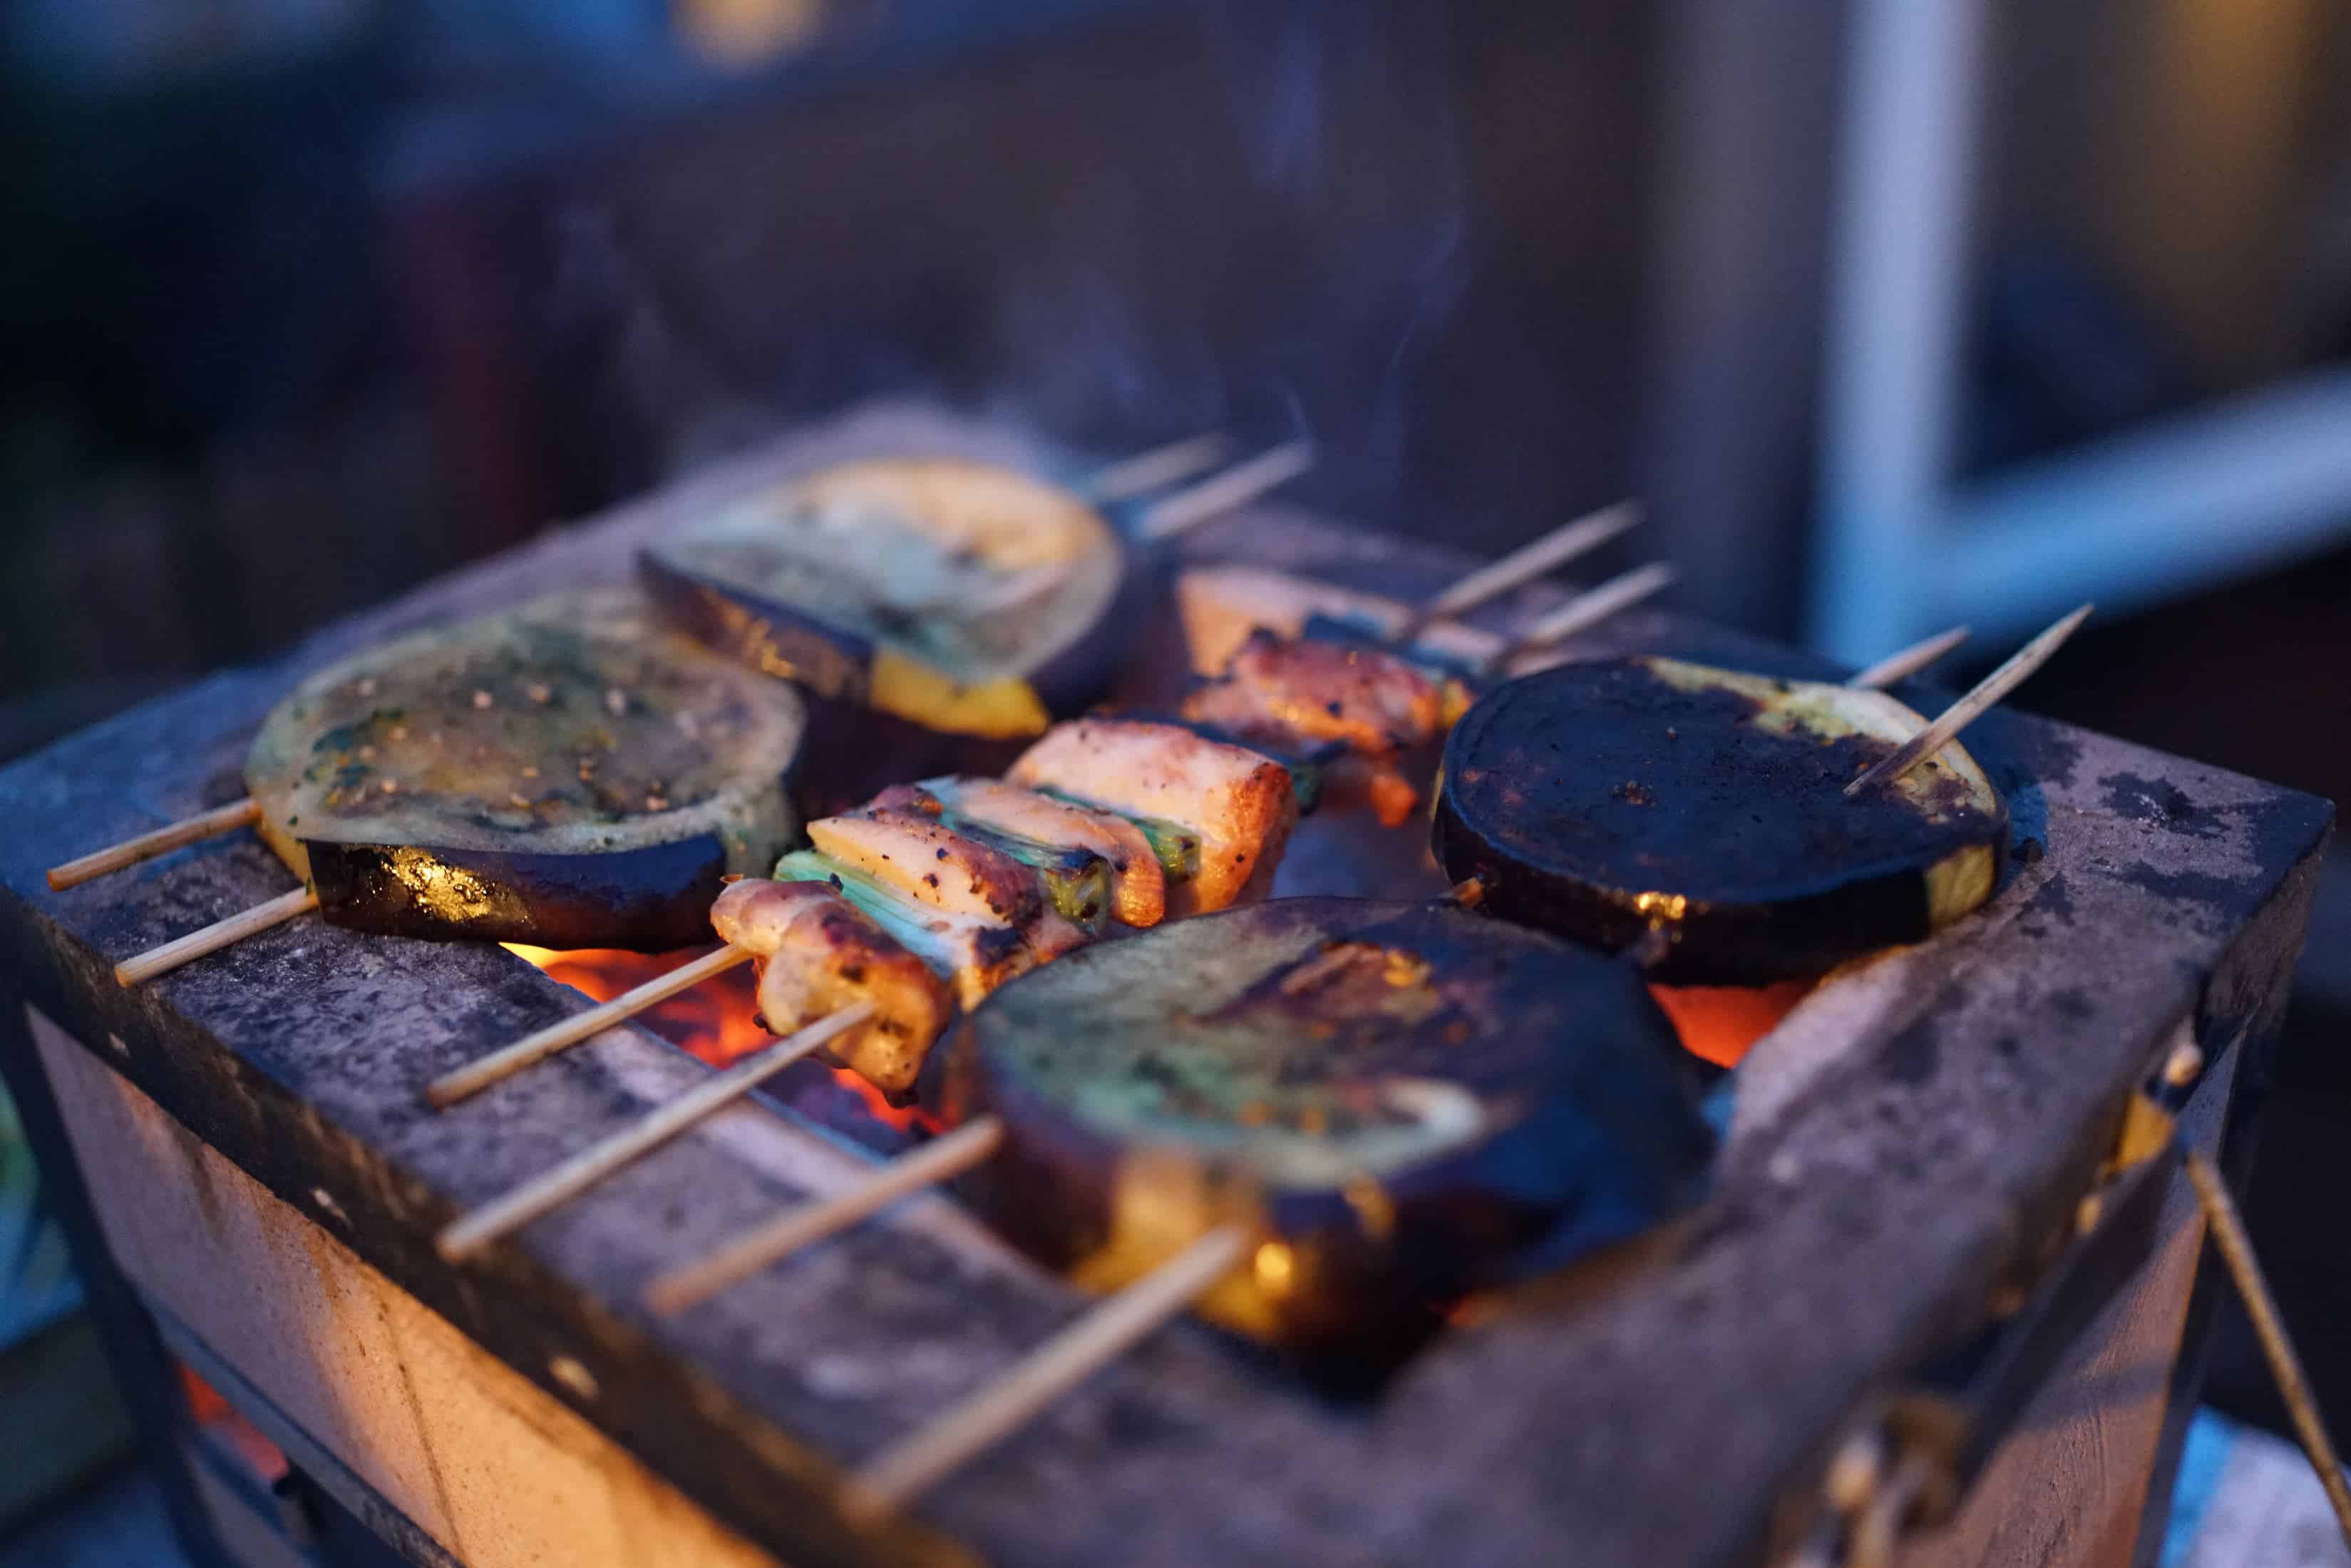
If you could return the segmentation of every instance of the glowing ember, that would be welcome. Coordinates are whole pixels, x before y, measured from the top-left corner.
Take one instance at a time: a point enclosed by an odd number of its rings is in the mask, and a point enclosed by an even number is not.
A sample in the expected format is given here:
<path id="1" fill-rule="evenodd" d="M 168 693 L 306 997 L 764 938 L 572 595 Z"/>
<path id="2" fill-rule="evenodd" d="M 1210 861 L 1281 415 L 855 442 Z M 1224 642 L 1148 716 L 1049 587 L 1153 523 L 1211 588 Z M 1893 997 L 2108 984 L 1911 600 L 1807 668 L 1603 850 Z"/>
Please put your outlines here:
<path id="1" fill-rule="evenodd" d="M 1810 978 L 1757 988 L 1650 986 L 1650 991 L 1675 1027 L 1686 1049 L 1707 1061 L 1727 1068 L 1736 1068 L 1756 1041 L 1776 1026 L 1819 983 Z"/>
<path id="2" fill-rule="evenodd" d="M 713 1066 L 726 1066 L 771 1043 L 774 1038 L 757 1021 L 754 970 L 748 966 L 732 969 L 639 1013 L 635 1020 Z M 787 1070 L 774 1084 L 778 1096 L 815 1120 L 868 1142 L 894 1147 L 899 1140 L 875 1140 L 861 1118 L 900 1132 L 918 1124 L 914 1112 L 892 1108 L 872 1086 L 853 1073 L 809 1061 Z M 605 1001 L 704 956 L 711 948 L 694 948 L 653 955 L 620 950 L 555 950 L 508 942 L 507 950 L 594 1000 Z"/>

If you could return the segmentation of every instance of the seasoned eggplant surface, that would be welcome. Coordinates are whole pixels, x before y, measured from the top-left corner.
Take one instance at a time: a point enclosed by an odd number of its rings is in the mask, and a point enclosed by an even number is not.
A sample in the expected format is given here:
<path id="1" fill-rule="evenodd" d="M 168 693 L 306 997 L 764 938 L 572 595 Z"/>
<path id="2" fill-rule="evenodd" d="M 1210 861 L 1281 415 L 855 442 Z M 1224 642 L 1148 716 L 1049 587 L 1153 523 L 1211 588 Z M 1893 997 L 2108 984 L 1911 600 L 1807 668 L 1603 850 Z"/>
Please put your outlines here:
<path id="1" fill-rule="evenodd" d="M 418 633 L 365 652 L 305 680 L 266 720 L 246 763 L 264 841 L 318 892 L 325 916 L 335 924 L 387 934 L 659 950 L 708 939 L 705 917 L 726 875 L 764 869 L 798 830 L 789 791 L 805 719 L 799 695 L 662 630 L 636 594 L 608 591 L 562 595 L 452 628 Z"/>
<path id="2" fill-rule="evenodd" d="M 777 492 L 742 502 L 709 523 L 647 550 L 640 559 L 649 588 L 680 626 L 722 651 L 805 685 L 819 697 L 893 715 L 932 731 L 998 739 L 1039 734 L 1051 717 L 1097 695 L 1112 672 L 1123 628 L 1111 612 L 1127 575 L 1123 542 L 1104 519 L 1069 494 L 1006 468 L 946 458 L 858 461 L 822 471 Z"/>
<path id="3" fill-rule="evenodd" d="M 959 1024 L 925 1073 L 924 1094 L 950 1123 L 992 1112 L 1007 1124 L 1007 1149 L 965 1181 L 967 1195 L 1005 1235 L 1092 1288 L 1110 1290 L 1141 1276 L 1215 1225 L 1239 1222 L 1259 1238 L 1251 1266 L 1202 1301 L 1202 1313 L 1236 1331 L 1323 1364 L 1386 1364 L 1431 1326 L 1430 1304 L 1518 1270 L 1557 1262 L 1651 1225 L 1692 1197 L 1710 1157 L 1711 1139 L 1684 1091 L 1672 1031 L 1629 967 L 1453 906 L 1308 897 L 1208 915 L 1086 950 L 1009 985 Z"/>
<path id="4" fill-rule="evenodd" d="M 2010 836 L 2006 805 L 1976 761 L 1955 742 L 1892 785 L 1848 799 L 1842 787 L 1925 725 L 1921 716 L 1885 694 L 1817 683 L 1773 679 L 1651 656 L 1563 665 L 1508 683 L 1470 709 L 1448 737 L 1435 817 L 1434 847 L 1450 877 L 1480 879 L 1487 910 L 1612 950 L 1663 937 L 1647 973 L 1665 985 L 1758 985 L 1819 974 L 1850 958 L 1923 937 L 1981 904 L 1997 883 Z"/>

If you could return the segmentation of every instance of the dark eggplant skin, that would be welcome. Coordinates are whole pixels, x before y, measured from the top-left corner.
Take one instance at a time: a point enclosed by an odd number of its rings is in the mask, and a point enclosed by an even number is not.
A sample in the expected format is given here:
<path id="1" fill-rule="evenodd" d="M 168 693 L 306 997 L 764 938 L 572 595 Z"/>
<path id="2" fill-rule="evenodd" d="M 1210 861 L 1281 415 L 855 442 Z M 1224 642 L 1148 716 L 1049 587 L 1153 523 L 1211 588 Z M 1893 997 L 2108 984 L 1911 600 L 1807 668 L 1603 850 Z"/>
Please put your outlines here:
<path id="1" fill-rule="evenodd" d="M 372 934 L 435 939 L 517 942 L 556 948 L 612 947 L 660 953 L 712 940 L 707 916 L 727 874 L 727 848 L 716 833 L 611 852 L 594 854 L 549 854 L 304 841 L 322 916 L 331 924 Z"/>
<path id="2" fill-rule="evenodd" d="M 1479 880 L 1484 910 L 1606 951 L 1646 950 L 1648 978 L 1665 985 L 1752 986 L 1818 976 L 1844 962 L 1928 936 L 1937 925 L 1934 879 L 1960 868 L 1987 893 L 1999 880 L 2010 841 L 2007 806 L 1956 804 L 1937 821 L 1884 793 L 1847 800 L 1841 786 L 1893 743 L 1865 735 L 1792 741 L 1752 724 L 1756 706 L 1730 691 L 1687 692 L 1656 677 L 1648 660 L 1617 659 L 1559 666 L 1505 684 L 1473 706 L 1447 737 L 1432 824 L 1432 847 L 1449 878 Z"/>
<path id="3" fill-rule="evenodd" d="M 1004 1149 L 961 1181 L 964 1197 L 1013 1244 L 1094 1288 L 1114 1288 L 1222 1221 L 1250 1226 L 1259 1241 L 1250 1266 L 1199 1304 L 1200 1315 L 1276 1350 L 1313 1375 L 1346 1383 L 1390 1370 L 1435 1327 L 1435 1306 L 1475 1288 L 1565 1263 L 1670 1218 L 1702 1192 L 1714 1139 L 1697 1112 L 1674 1032 L 1631 967 L 1453 905 L 1300 897 L 1176 922 L 1069 956 L 1016 980 L 960 1022 L 925 1068 L 924 1100 L 948 1123 L 995 1113 L 1008 1129 Z M 1398 1081 L 1436 1088 L 1440 1103 L 1475 1107 L 1471 1122 L 1423 1149 L 1382 1151 L 1336 1123 L 1317 1124 L 1300 1166 L 1300 1130 L 1265 1131 L 1261 1102 L 1218 1106 L 1194 1097 L 1188 1085 L 1217 1082 L 1212 1059 L 1240 1067 L 1230 1094 L 1274 1093 L 1341 1108 Z M 1435 1009 L 1389 1017 L 1283 988 L 1337 945 L 1426 964 Z M 1102 1091 L 1103 1073 L 1182 1109 L 1173 1119 L 1104 1120 L 1072 1097 Z M 1209 1039 L 1238 1019 L 1276 1054 L 1250 1063 Z M 1374 1009 L 1397 983 L 1375 973 L 1363 997 Z"/>

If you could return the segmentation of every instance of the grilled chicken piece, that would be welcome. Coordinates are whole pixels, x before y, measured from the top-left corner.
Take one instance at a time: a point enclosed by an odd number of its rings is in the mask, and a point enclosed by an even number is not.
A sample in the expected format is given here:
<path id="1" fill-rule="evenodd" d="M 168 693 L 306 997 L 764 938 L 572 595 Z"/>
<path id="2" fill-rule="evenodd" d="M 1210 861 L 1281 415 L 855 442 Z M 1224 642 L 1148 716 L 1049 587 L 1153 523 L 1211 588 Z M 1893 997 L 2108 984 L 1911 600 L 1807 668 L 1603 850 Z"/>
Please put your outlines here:
<path id="1" fill-rule="evenodd" d="M 1045 909 L 1039 873 L 1008 854 L 957 833 L 934 816 L 876 806 L 846 816 L 820 819 L 809 824 L 810 839 L 818 852 L 914 902 L 950 915 L 977 917 L 1026 932 Z"/>
<path id="2" fill-rule="evenodd" d="M 956 1002 L 946 985 L 919 958 L 829 885 L 747 879 L 725 888 L 712 908 L 711 922 L 721 938 L 754 954 L 758 1009 L 763 1028 L 785 1035 L 862 1000 L 874 1005 L 872 1018 L 831 1040 L 822 1054 L 872 1082 L 895 1103 L 910 1095 L 925 1056 L 954 1016 Z"/>
<path id="3" fill-rule="evenodd" d="M 1427 743 L 1441 735 L 1462 706 L 1457 686 L 1381 648 L 1318 637 L 1282 638 L 1260 630 L 1245 642 L 1221 677 L 1193 692 L 1184 703 L 1184 716 L 1269 744 L 1311 747 L 1315 742 L 1340 741 L 1360 755 L 1383 758 Z"/>
<path id="4" fill-rule="evenodd" d="M 1107 867 L 1114 915 L 1124 925 L 1140 928 L 1156 925 L 1166 911 L 1166 877 L 1145 834 L 1127 819 L 988 779 L 950 776 L 886 791 L 874 803 L 927 811 L 1048 850 L 1077 852 L 1097 857 Z"/>
<path id="5" fill-rule="evenodd" d="M 1057 726 L 1019 758 L 1006 776 L 1010 784 L 1056 791 L 1107 811 L 1176 824 L 1200 840 L 1196 863 L 1190 877 L 1167 883 L 1165 912 L 1176 915 L 1220 910 L 1248 898 L 1263 896 L 1299 812 L 1289 769 L 1247 747 L 1205 738 L 1177 725 L 1124 719 L 1078 719 Z"/>

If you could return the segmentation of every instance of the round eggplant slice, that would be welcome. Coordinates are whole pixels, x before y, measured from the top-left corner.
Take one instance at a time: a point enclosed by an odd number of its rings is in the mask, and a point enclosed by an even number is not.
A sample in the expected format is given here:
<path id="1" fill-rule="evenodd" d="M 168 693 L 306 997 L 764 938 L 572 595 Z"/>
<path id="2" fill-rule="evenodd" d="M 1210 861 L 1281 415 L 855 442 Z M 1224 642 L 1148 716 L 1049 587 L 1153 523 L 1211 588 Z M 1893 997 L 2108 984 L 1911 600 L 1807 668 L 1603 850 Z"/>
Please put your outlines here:
<path id="1" fill-rule="evenodd" d="M 1487 911 L 1612 950 L 1656 943 L 1646 973 L 1662 985 L 1750 986 L 1818 975 L 1850 958 L 1922 938 L 1985 902 L 2000 876 L 2010 835 L 2006 805 L 1978 763 L 1954 742 L 1892 785 L 1848 799 L 1842 787 L 1925 725 L 1920 716 L 1882 692 L 1754 675 L 1654 656 L 1566 664 L 1505 684 L 1473 706 L 1448 737 L 1435 813 L 1434 849 L 1449 877 L 1479 879 Z"/>
<path id="2" fill-rule="evenodd" d="M 857 715 L 859 752 L 877 764 L 873 716 L 900 721 L 884 738 L 897 779 L 952 766 L 980 772 L 1005 759 L 984 746 L 1029 738 L 1105 690 L 1134 617 L 1112 612 L 1129 577 L 1122 537 L 1102 517 L 1068 493 L 1012 470 L 959 459 L 902 459 L 847 463 L 739 504 L 705 524 L 643 553 L 642 572 L 666 615 L 704 642 Z M 943 735 L 982 744 L 958 751 L 936 743 Z"/>
<path id="3" fill-rule="evenodd" d="M 381 934 L 659 950 L 708 941 L 707 914 L 727 873 L 761 873 L 798 832 L 789 786 L 806 721 L 799 695 L 660 627 L 643 598 L 622 590 L 544 598 L 505 614 L 401 638 L 315 674 L 266 718 L 246 763 L 264 841 L 316 891 L 329 922 Z"/>
<path id="4" fill-rule="evenodd" d="M 1074 953 L 1006 987 L 960 1024 L 926 1067 L 925 1097 L 951 1123 L 991 1113 L 1006 1124 L 1005 1150 L 963 1182 L 967 1197 L 1006 1237 L 1091 1288 L 1109 1291 L 1140 1277 L 1214 1226 L 1237 1221 L 1259 1238 L 1252 1265 L 1200 1301 L 1203 1316 L 1308 1362 L 1334 1367 L 1390 1365 L 1434 1325 L 1434 1306 L 1477 1286 L 1624 1238 L 1657 1221 L 1695 1196 L 1713 1145 L 1684 1088 L 1674 1034 L 1630 967 L 1450 905 L 1305 897 L 1203 916 Z"/>

